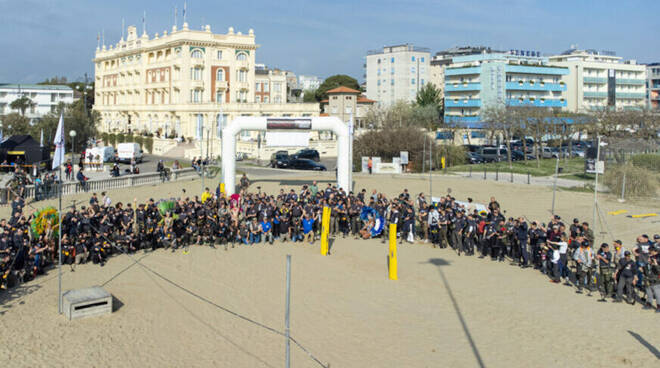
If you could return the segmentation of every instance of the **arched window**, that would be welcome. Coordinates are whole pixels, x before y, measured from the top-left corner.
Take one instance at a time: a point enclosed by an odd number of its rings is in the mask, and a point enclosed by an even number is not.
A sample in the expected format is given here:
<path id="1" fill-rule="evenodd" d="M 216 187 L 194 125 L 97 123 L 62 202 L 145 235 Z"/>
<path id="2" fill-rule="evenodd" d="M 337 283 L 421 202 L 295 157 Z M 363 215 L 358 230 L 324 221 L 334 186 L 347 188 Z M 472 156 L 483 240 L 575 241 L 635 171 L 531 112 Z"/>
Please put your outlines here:
<path id="1" fill-rule="evenodd" d="M 236 55 L 236 60 L 239 61 L 243 61 L 247 60 L 247 54 L 243 52 L 241 52 Z"/>
<path id="2" fill-rule="evenodd" d="M 223 68 L 219 68 L 218 70 L 217 68 L 216 79 L 218 81 L 224 81 L 225 79 L 224 74 L 224 70 Z"/>
<path id="3" fill-rule="evenodd" d="M 193 58 L 202 58 L 203 56 L 202 50 L 196 49 L 192 51 L 191 56 Z"/>

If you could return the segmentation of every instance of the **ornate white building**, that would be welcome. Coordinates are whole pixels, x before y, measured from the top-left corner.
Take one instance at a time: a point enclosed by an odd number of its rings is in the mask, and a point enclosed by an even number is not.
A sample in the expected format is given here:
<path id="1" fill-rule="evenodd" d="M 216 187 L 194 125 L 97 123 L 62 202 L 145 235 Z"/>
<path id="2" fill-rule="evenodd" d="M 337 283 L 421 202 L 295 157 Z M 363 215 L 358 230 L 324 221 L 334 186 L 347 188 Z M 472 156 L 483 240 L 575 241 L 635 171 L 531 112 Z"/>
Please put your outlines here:
<path id="1" fill-rule="evenodd" d="M 99 130 L 109 132 L 148 132 L 197 138 L 199 122 L 202 121 L 205 132 L 219 136 L 222 123 L 239 116 L 319 116 L 319 104 L 286 103 L 285 95 L 275 99 L 275 83 L 284 85 L 282 92 L 286 91 L 285 80 L 278 80 L 268 86 L 273 97 L 265 101 L 264 84 L 266 78 L 255 77 L 255 55 L 258 47 L 253 30 L 244 35 L 230 27 L 226 34 L 214 34 L 208 25 L 202 30 L 191 30 L 185 22 L 182 29 L 172 28 L 171 33 L 165 32 L 151 36 L 145 33 L 138 37 L 136 26 L 127 26 L 127 37 L 114 45 L 97 47 L 95 58 L 95 102 L 94 109 L 100 113 L 101 120 Z"/>

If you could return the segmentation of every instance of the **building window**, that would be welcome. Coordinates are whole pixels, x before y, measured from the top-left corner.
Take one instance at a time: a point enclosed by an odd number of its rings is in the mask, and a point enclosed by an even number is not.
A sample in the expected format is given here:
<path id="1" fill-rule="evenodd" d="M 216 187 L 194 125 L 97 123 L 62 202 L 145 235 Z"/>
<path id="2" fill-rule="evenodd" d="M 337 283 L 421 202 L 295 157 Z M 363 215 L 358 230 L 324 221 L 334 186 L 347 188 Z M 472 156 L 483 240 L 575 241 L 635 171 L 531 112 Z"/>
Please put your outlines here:
<path id="1" fill-rule="evenodd" d="M 425 82 L 424 79 L 421 79 L 420 85 L 421 84 L 423 86 Z"/>
<path id="2" fill-rule="evenodd" d="M 237 78 L 239 82 L 246 82 L 247 80 L 247 70 L 242 69 L 237 72 L 238 76 L 238 78 Z"/>
<path id="3" fill-rule="evenodd" d="M 270 102 L 269 101 L 269 97 L 268 96 L 264 96 L 263 98 L 263 102 L 266 103 Z"/>
<path id="4" fill-rule="evenodd" d="M 412 56 L 411 60 L 414 62 L 415 60 L 415 56 Z"/>
<path id="5" fill-rule="evenodd" d="M 223 68 L 219 68 L 216 73 L 216 80 L 219 81 L 224 81 L 225 79 L 224 73 L 224 69 Z"/>
<path id="6" fill-rule="evenodd" d="M 260 92 L 261 90 L 261 84 L 260 82 L 256 82 L 255 85 L 255 90 L 256 92 Z"/>
<path id="7" fill-rule="evenodd" d="M 216 94 L 216 101 L 217 103 L 221 103 L 223 102 L 224 92 L 222 91 L 217 91 Z"/>
<path id="8" fill-rule="evenodd" d="M 191 56 L 193 58 L 194 58 L 198 59 L 203 58 L 203 54 L 201 50 L 197 49 L 196 49 L 192 51 Z"/>
<path id="9" fill-rule="evenodd" d="M 264 84 L 263 82 L 263 92 L 269 92 L 269 83 L 267 80 Z"/>
<path id="10" fill-rule="evenodd" d="M 202 90 L 196 89 L 192 90 L 191 91 L 191 101 L 194 103 L 200 103 L 202 100 Z M 152 104 L 153 102 L 153 93 L 152 95 Z"/>
<path id="11" fill-rule="evenodd" d="M 411 67 L 411 73 L 414 74 L 415 74 L 415 67 Z"/>
<path id="12" fill-rule="evenodd" d="M 391 85 L 394 85 L 395 81 L 394 83 L 394 79 L 391 79 Z"/>
<path id="13" fill-rule="evenodd" d="M 236 60 L 239 61 L 243 61 L 247 60 L 247 54 L 243 52 L 241 52 L 236 55 Z"/>
<path id="14" fill-rule="evenodd" d="M 395 70 L 393 66 L 391 69 L 391 74 L 394 74 L 395 72 Z"/>
<path id="15" fill-rule="evenodd" d="M 281 90 L 282 86 L 282 83 L 280 82 L 274 82 L 274 86 L 273 87 L 275 91 L 277 91 Z"/>
<path id="16" fill-rule="evenodd" d="M 415 79 L 413 79 L 415 78 L 411 79 L 411 84 L 415 84 Z"/>
<path id="17" fill-rule="evenodd" d="M 377 86 L 380 86 L 381 85 L 381 81 L 379 79 L 377 82 Z"/>
<path id="18" fill-rule="evenodd" d="M 274 103 L 281 103 L 281 97 L 279 96 L 275 96 L 274 99 Z"/>
<path id="19" fill-rule="evenodd" d="M 424 57 L 421 57 L 421 62 L 423 63 L 425 59 Z"/>
<path id="20" fill-rule="evenodd" d="M 394 63 L 395 62 L 395 58 L 393 56 L 391 59 L 391 63 Z"/>
<path id="21" fill-rule="evenodd" d="M 222 52 L 223 51 L 219 50 L 217 52 L 217 59 L 220 60 L 222 59 Z"/>
<path id="22" fill-rule="evenodd" d="M 260 103 L 261 101 L 261 96 L 255 96 L 255 101 L 256 103 Z"/>
<path id="23" fill-rule="evenodd" d="M 194 80 L 201 80 L 202 78 L 202 68 L 200 67 L 193 67 L 195 68 L 191 68 L 191 79 Z"/>

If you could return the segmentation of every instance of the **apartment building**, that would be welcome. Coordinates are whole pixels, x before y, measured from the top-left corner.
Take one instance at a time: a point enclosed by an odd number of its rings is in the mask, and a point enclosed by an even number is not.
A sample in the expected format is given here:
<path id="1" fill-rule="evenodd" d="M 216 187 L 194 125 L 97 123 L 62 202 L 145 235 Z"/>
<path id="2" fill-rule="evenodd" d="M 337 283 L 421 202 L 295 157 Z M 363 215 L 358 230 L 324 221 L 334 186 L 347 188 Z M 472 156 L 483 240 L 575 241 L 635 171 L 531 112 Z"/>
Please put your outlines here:
<path id="1" fill-rule="evenodd" d="M 389 106 L 398 101 L 414 101 L 418 92 L 429 80 L 430 52 L 428 48 L 416 47 L 410 44 L 386 46 L 378 50 L 372 50 L 367 53 L 365 66 L 366 92 L 367 98 L 378 101 L 382 106 Z"/>
<path id="2" fill-rule="evenodd" d="M 647 79 L 646 84 L 647 92 L 647 101 L 649 109 L 656 110 L 660 110 L 660 63 L 652 63 L 646 65 L 647 71 Z"/>
<path id="3" fill-rule="evenodd" d="M 25 116 L 32 119 L 38 119 L 47 114 L 55 111 L 56 107 L 61 103 L 69 104 L 74 102 L 74 90 L 65 85 L 44 85 L 22 84 L 0 84 L 0 115 L 5 115 L 11 113 L 20 113 L 20 111 L 11 109 L 11 103 L 16 100 L 22 97 L 28 97 L 34 104 L 25 111 Z"/>
<path id="4" fill-rule="evenodd" d="M 568 67 L 550 66 L 547 59 L 539 56 L 536 52 L 531 56 L 511 52 L 462 56 L 452 58 L 452 63 L 446 67 L 444 84 L 445 94 L 445 122 L 476 123 L 483 121 L 483 110 L 492 107 L 517 106 L 527 106 L 543 108 L 566 108 L 566 101 L 563 95 L 567 87 L 561 78 L 569 73 Z"/>
<path id="5" fill-rule="evenodd" d="M 549 65 L 569 68 L 569 73 L 561 77 L 567 88 L 566 93 L 567 111 L 582 112 L 609 107 L 619 109 L 640 109 L 645 107 L 647 103 L 646 90 L 646 66 L 637 64 L 635 60 L 624 61 L 621 57 L 616 56 L 614 52 L 604 51 L 571 49 L 561 54 L 548 57 Z"/>

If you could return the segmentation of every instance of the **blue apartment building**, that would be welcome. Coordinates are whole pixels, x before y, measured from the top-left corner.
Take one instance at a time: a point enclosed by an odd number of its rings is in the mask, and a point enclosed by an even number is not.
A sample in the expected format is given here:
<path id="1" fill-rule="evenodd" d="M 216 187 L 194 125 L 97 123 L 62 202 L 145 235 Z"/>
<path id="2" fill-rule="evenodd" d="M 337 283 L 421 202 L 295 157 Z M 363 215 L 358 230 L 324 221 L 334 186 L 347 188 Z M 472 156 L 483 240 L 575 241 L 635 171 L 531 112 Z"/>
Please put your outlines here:
<path id="1" fill-rule="evenodd" d="M 565 96 L 566 86 L 561 77 L 570 73 L 567 67 L 549 66 L 547 58 L 536 56 L 525 56 L 512 53 L 495 53 L 464 56 L 454 58 L 452 64 L 445 69 L 445 122 L 457 124 L 469 128 L 481 128 L 482 111 L 490 107 L 519 106 L 530 106 L 542 108 L 566 108 Z"/>

